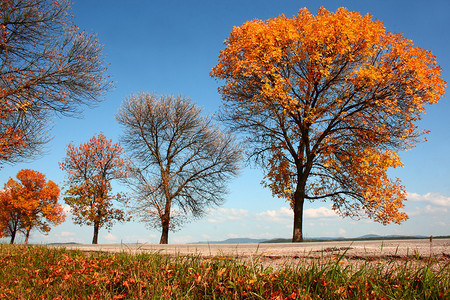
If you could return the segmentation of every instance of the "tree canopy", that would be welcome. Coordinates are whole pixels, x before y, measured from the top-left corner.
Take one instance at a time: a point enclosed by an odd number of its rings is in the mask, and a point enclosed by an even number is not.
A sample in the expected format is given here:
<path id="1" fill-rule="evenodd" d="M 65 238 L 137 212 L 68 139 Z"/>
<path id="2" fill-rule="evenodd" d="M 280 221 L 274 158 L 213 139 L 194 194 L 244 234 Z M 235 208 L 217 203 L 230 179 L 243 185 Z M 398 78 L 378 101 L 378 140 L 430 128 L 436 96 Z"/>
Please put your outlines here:
<path id="1" fill-rule="evenodd" d="M 365 214 L 376 221 L 385 224 L 392 222 L 399 223 L 407 219 L 406 214 L 400 211 L 407 196 L 399 179 L 390 179 L 387 174 L 388 169 L 402 166 L 398 151 L 412 148 L 420 140 L 423 133 L 415 124 L 425 109 L 425 105 L 435 103 L 444 95 L 445 83 L 440 76 L 441 70 L 431 52 L 419 48 L 401 34 L 387 32 L 381 21 L 340 8 L 333 14 L 322 7 L 315 16 L 305 8 L 291 18 L 280 16 L 266 21 L 254 20 L 234 28 L 225 42 L 225 49 L 220 52 L 219 63 L 212 69 L 211 76 L 223 80 L 219 89 L 224 101 L 222 117 L 234 130 L 244 133 L 251 147 L 250 158 L 261 165 L 266 171 L 264 183 L 276 196 L 287 199 L 294 211 L 293 242 L 302 241 L 303 201 L 331 200 L 334 210 L 342 215 L 355 217 Z"/>
<path id="2" fill-rule="evenodd" d="M 42 173 L 33 170 L 23 169 L 18 172 L 16 176 L 18 180 L 11 179 L 5 184 L 4 189 L 0 193 L 0 236 L 11 236 L 11 243 L 14 243 L 16 234 L 20 232 L 25 234 L 25 245 L 28 241 L 31 230 L 35 228 L 42 232 L 46 233 L 51 230 L 51 225 L 55 226 L 62 223 L 65 219 L 65 214 L 62 206 L 58 202 L 60 190 L 57 184 L 50 180 L 46 181 L 46 176 Z"/>
<path id="3" fill-rule="evenodd" d="M 209 116 L 202 116 L 202 110 L 188 99 L 180 96 L 158 96 L 147 93 L 128 96 L 116 117 L 125 130 L 121 140 L 131 157 L 134 167 L 128 182 L 135 192 L 137 214 L 144 222 L 162 230 L 160 243 L 164 244 L 168 243 L 168 232 L 192 217 L 197 218 L 203 215 L 208 207 L 220 205 L 226 192 L 226 181 L 237 174 L 241 157 L 241 149 L 230 135 L 222 132 Z"/>
<path id="4" fill-rule="evenodd" d="M 69 144 L 67 148 L 67 153 L 65 159 L 60 164 L 60 168 L 67 172 L 67 180 L 64 201 L 72 208 L 72 212 L 75 224 L 92 226 L 94 227 L 93 244 L 98 244 L 98 233 L 100 228 L 104 227 L 108 229 L 112 227 L 115 221 L 124 221 L 128 220 L 123 209 L 114 207 L 114 201 L 123 203 L 126 202 L 126 197 L 122 193 L 112 194 L 112 190 L 111 181 L 118 179 L 123 179 L 127 177 L 130 167 L 128 161 L 123 158 L 123 150 L 119 143 L 112 144 L 112 141 L 107 139 L 101 132 L 98 136 L 94 136 L 87 142 L 76 146 Z"/>

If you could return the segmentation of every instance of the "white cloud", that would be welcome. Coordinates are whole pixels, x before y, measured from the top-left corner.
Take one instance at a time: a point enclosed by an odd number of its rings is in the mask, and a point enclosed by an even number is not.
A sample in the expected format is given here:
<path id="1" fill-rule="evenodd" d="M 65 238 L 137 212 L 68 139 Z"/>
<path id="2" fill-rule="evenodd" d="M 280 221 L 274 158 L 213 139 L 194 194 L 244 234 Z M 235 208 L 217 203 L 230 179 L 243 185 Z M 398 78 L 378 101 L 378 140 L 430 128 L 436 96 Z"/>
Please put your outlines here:
<path id="1" fill-rule="evenodd" d="M 290 209 L 286 207 L 282 207 L 278 210 L 270 210 L 256 214 L 257 219 L 267 222 L 284 223 L 291 222 L 293 217 L 293 211 Z"/>
<path id="2" fill-rule="evenodd" d="M 286 207 L 282 207 L 278 210 L 269 210 L 261 213 L 257 213 L 256 216 L 258 220 L 262 220 L 266 222 L 282 223 L 286 223 L 290 224 L 292 222 L 294 215 L 292 209 Z M 338 217 L 336 213 L 332 210 L 326 207 L 320 207 L 318 208 L 312 208 L 304 210 L 304 217 L 309 219 L 322 218 L 327 218 Z"/>
<path id="3" fill-rule="evenodd" d="M 347 231 L 345 229 L 341 228 L 338 230 L 339 235 L 344 236 L 346 235 Z"/>
<path id="4" fill-rule="evenodd" d="M 438 207 L 430 205 L 426 205 L 423 209 L 423 207 L 415 207 L 417 208 L 413 211 L 407 213 L 411 216 L 423 216 L 427 215 L 428 217 L 432 216 L 447 215 L 449 210 L 446 208 Z"/>
<path id="5" fill-rule="evenodd" d="M 332 210 L 328 208 L 324 207 L 318 207 L 320 208 L 316 208 L 306 209 L 304 212 L 304 216 L 307 218 L 322 218 L 337 217 L 337 214 Z"/>
<path id="6" fill-rule="evenodd" d="M 74 232 L 61 232 L 60 235 L 62 237 L 72 237 L 76 235 Z"/>
<path id="7" fill-rule="evenodd" d="M 210 210 L 209 215 L 212 217 L 208 219 L 209 224 L 210 223 L 223 223 L 229 221 L 240 221 L 245 219 L 248 218 L 249 213 L 248 210 L 243 209 L 225 208 L 216 208 L 218 209 L 214 209 Z"/>
<path id="8" fill-rule="evenodd" d="M 425 210 L 425 213 L 432 214 L 438 214 L 443 213 L 447 214 L 448 210 L 447 208 L 443 208 L 430 205 L 427 205 L 424 210 Z"/>
<path id="9" fill-rule="evenodd" d="M 442 218 L 443 215 L 448 216 L 450 209 L 450 197 L 442 195 L 438 193 L 428 193 L 423 195 L 416 193 L 407 193 L 407 198 L 411 203 L 416 203 L 422 206 L 415 206 L 414 209 L 411 207 L 407 210 L 407 214 L 408 214 L 410 218 L 416 217 L 437 218 Z"/>
<path id="10" fill-rule="evenodd" d="M 118 239 L 117 237 L 110 233 L 109 233 L 103 237 L 105 240 L 110 241 L 117 241 Z"/>
<path id="11" fill-rule="evenodd" d="M 66 204 L 64 204 L 62 205 L 64 213 L 68 214 L 72 212 L 72 208 L 68 205 Z"/>
<path id="12" fill-rule="evenodd" d="M 421 202 L 430 204 L 436 206 L 445 207 L 450 208 L 450 198 L 449 196 L 445 196 L 438 193 L 428 193 L 423 195 L 416 193 L 407 193 L 407 199 L 408 201 L 417 202 Z"/>

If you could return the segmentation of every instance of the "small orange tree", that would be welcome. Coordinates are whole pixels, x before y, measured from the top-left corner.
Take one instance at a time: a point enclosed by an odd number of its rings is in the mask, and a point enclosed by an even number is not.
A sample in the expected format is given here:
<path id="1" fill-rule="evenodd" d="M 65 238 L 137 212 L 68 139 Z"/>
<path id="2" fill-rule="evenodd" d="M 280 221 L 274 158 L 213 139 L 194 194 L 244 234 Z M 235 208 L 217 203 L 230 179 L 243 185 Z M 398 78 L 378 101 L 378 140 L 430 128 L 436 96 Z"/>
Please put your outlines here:
<path id="1" fill-rule="evenodd" d="M 0 195 L 0 205 L 2 209 L 0 225 L 0 230 L 1 234 L 11 236 L 11 243 L 14 243 L 17 232 L 23 232 L 25 235 L 25 244 L 27 244 L 31 230 L 36 228 L 42 232 L 46 233 L 51 230 L 51 225 L 55 226 L 62 223 L 65 219 L 65 214 L 62 207 L 58 202 L 60 190 L 57 184 L 50 180 L 47 181 L 45 175 L 35 170 L 24 169 L 18 172 L 16 176 L 18 180 L 10 179 L 5 185 L 4 189 Z"/>
<path id="2" fill-rule="evenodd" d="M 112 144 L 111 140 L 107 140 L 103 133 L 91 138 L 89 142 L 82 144 L 77 147 L 71 144 L 68 145 L 66 158 L 60 164 L 60 168 L 68 173 L 68 180 L 65 201 L 72 209 L 74 217 L 74 223 L 79 225 L 86 224 L 94 227 L 93 244 L 98 244 L 98 232 L 101 227 L 111 228 L 115 221 L 126 221 L 124 210 L 114 207 L 113 201 L 125 202 L 126 200 L 123 194 L 119 193 L 113 196 L 112 192 L 111 181 L 115 179 L 122 179 L 127 177 L 127 172 L 130 167 L 128 161 L 122 158 L 123 150 L 119 143 Z"/>
<path id="3" fill-rule="evenodd" d="M 431 52 L 413 46 L 413 42 L 399 34 L 387 32 L 381 22 L 340 7 L 334 14 L 321 7 L 315 16 L 305 8 L 292 18 L 282 16 L 265 21 L 257 20 L 247 22 L 239 27 L 234 27 L 219 57 L 219 63 L 212 69 L 211 76 L 225 81 L 219 90 L 224 100 L 223 118 L 234 130 L 244 132 L 253 148 L 249 155 L 266 170 L 264 185 L 271 189 L 274 195 L 288 200 L 294 212 L 293 242 L 301 242 L 304 200 L 332 200 L 334 210 L 345 216 L 357 216 L 364 212 L 371 218 L 384 224 L 391 222 L 399 223 L 407 219 L 407 215 L 399 211 L 406 199 L 405 191 L 399 180 L 388 179 L 387 170 L 402 165 L 397 151 L 413 147 L 423 132 L 416 127 L 415 121 L 419 120 L 426 104 L 436 103 L 444 94 L 445 83 L 440 76 L 440 70 Z"/>

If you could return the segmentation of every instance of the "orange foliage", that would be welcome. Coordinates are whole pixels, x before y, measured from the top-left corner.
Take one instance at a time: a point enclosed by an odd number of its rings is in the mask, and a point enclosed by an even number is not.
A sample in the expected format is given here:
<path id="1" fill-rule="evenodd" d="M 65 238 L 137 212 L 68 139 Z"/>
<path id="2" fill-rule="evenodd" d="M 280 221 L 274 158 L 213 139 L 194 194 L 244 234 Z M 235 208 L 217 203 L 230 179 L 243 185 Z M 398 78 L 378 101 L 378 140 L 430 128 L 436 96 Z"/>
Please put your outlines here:
<path id="1" fill-rule="evenodd" d="M 119 193 L 115 195 L 111 194 L 111 181 L 115 179 L 121 179 L 127 177 L 127 173 L 130 167 L 128 161 L 119 157 L 123 154 L 123 150 L 119 143 L 112 144 L 111 140 L 107 140 L 103 134 L 100 134 L 96 137 L 92 137 L 89 142 L 82 144 L 77 147 L 71 144 L 68 145 L 66 158 L 60 165 L 61 169 L 68 173 L 68 178 L 66 196 L 64 200 L 71 207 L 75 223 L 80 225 L 84 224 L 94 226 L 94 243 L 97 243 L 97 236 L 99 228 L 104 227 L 108 229 L 112 226 L 115 220 L 122 221 L 126 220 L 123 210 L 115 208 L 113 204 L 113 200 L 125 202 L 125 196 Z"/>
<path id="2" fill-rule="evenodd" d="M 10 226 L 11 216 L 12 207 L 11 202 L 11 196 L 10 191 L 6 190 L 1 190 L 0 193 L 0 209 L 1 207 L 0 214 L 0 238 L 2 238 L 9 234 L 10 230 L 8 228 L 9 224 Z"/>
<path id="3" fill-rule="evenodd" d="M 386 174 L 387 169 L 401 166 L 398 151 L 412 148 L 422 133 L 413 123 L 420 119 L 426 104 L 436 103 L 444 94 L 446 84 L 440 76 L 441 70 L 431 52 L 419 48 L 400 34 L 386 32 L 382 22 L 341 7 L 334 14 L 321 7 L 315 16 L 305 8 L 291 18 L 282 16 L 265 21 L 257 20 L 249 21 L 238 27 L 234 27 L 219 57 L 219 63 L 212 69 L 211 76 L 226 81 L 219 91 L 225 101 L 225 119 L 237 130 L 245 132 L 255 147 L 253 154 L 267 170 L 265 185 L 269 187 L 275 195 L 288 199 L 293 205 L 304 200 L 331 199 L 335 209 L 345 215 L 357 215 L 363 210 L 372 218 L 384 224 L 391 222 L 399 223 L 408 217 L 399 211 L 405 198 L 405 191 L 398 180 L 390 180 Z"/>
<path id="4" fill-rule="evenodd" d="M 62 223 L 65 219 L 65 215 L 62 207 L 58 202 L 60 191 L 58 185 L 51 180 L 47 181 L 44 174 L 33 170 L 23 169 L 16 174 L 18 181 L 11 179 L 5 184 L 4 189 L 0 194 L 0 206 L 2 207 L 0 219 L 0 235 L 11 235 L 13 243 L 16 232 L 21 232 L 25 233 L 26 237 L 25 243 L 27 243 L 30 232 L 34 227 L 45 233 L 51 230 L 51 225 L 55 226 Z"/>

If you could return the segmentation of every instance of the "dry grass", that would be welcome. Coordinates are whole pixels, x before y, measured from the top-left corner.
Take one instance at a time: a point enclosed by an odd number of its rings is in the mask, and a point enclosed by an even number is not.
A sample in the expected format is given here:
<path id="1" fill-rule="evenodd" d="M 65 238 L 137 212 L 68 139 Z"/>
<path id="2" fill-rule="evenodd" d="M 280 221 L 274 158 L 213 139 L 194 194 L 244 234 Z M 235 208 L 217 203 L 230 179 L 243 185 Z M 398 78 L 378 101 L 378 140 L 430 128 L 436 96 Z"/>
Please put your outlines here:
<path id="1" fill-rule="evenodd" d="M 444 264 L 413 259 L 400 260 L 393 258 L 384 260 L 360 261 L 356 264 L 342 253 L 321 259 L 299 258 L 274 266 L 266 263 L 278 259 L 261 255 L 240 259 L 223 256 L 207 257 L 191 256 L 179 257 L 167 256 L 156 253 L 131 254 L 127 253 L 86 253 L 61 249 L 52 249 L 42 246 L 0 245 L 0 298 L 11 299 L 448 299 L 450 295 L 448 288 L 450 281 L 449 263 Z"/>

